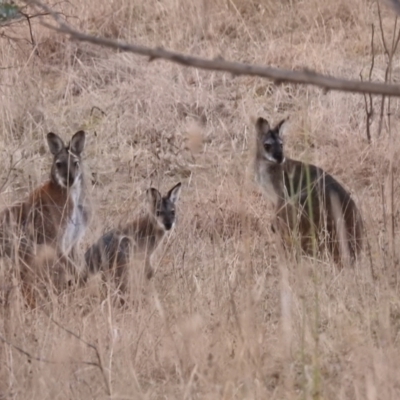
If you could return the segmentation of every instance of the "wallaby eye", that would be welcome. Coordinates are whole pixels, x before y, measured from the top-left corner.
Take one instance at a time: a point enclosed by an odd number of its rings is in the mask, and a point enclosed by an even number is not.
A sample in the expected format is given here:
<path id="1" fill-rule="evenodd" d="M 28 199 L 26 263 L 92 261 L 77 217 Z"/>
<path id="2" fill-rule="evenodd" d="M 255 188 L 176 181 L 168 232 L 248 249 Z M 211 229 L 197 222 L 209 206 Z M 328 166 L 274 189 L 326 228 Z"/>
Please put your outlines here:
<path id="1" fill-rule="evenodd" d="M 58 161 L 55 163 L 55 164 L 58 169 L 60 169 L 62 166 L 62 162 Z"/>
<path id="2" fill-rule="evenodd" d="M 271 150 L 272 146 L 270 144 L 266 143 L 264 145 L 264 149 L 268 152 Z"/>
<path id="3" fill-rule="evenodd" d="M 161 214 L 161 211 L 159 210 L 156 211 L 156 215 L 158 218 Z"/>
<path id="4" fill-rule="evenodd" d="M 175 216 L 175 210 L 173 210 L 175 209 L 171 210 L 171 215 L 174 216 Z"/>

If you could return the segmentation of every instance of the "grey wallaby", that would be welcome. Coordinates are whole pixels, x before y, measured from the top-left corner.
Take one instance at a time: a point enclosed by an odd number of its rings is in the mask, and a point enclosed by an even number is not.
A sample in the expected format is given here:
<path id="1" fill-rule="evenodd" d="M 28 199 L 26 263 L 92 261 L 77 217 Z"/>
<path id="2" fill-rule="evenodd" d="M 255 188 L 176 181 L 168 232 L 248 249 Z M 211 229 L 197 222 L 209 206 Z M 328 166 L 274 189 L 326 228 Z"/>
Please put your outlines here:
<path id="1" fill-rule="evenodd" d="M 256 120 L 256 148 L 254 162 L 254 168 L 256 179 L 265 194 L 275 206 L 276 215 L 273 227 L 277 228 L 284 239 L 284 243 L 292 242 L 297 240 L 303 251 L 309 254 L 315 254 L 326 249 L 330 252 L 335 262 L 340 266 L 353 263 L 362 250 L 363 226 L 360 213 L 349 193 L 338 181 L 329 174 L 318 167 L 285 157 L 282 136 L 282 129 L 285 119 L 272 128 L 267 121 L 261 117 Z"/>
<path id="2" fill-rule="evenodd" d="M 147 190 L 148 214 L 137 218 L 121 228 L 112 230 L 106 233 L 85 252 L 85 260 L 89 275 L 100 271 L 107 272 L 113 272 L 122 292 L 126 290 L 126 276 L 127 270 L 134 259 L 140 259 L 144 261 L 145 271 L 146 276 L 150 279 L 153 274 L 153 270 L 150 260 L 152 255 L 163 239 L 168 231 L 174 227 L 176 220 L 176 204 L 179 198 L 182 183 L 178 183 L 163 197 L 157 189 L 151 188 Z"/>

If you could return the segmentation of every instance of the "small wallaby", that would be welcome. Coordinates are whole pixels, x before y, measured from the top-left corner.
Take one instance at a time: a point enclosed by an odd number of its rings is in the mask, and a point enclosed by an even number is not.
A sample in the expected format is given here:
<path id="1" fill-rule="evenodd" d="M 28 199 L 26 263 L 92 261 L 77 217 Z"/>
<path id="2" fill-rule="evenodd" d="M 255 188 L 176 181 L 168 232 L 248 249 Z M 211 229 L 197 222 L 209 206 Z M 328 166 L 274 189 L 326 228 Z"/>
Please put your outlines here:
<path id="1" fill-rule="evenodd" d="M 115 277 L 119 284 L 121 291 L 126 291 L 126 276 L 127 270 L 133 259 L 140 259 L 144 260 L 145 275 L 149 279 L 153 276 L 153 270 L 150 260 L 151 256 L 162 241 L 167 232 L 174 227 L 176 219 L 176 204 L 179 198 L 182 183 L 178 183 L 163 197 L 157 189 L 153 188 L 148 189 L 146 193 L 148 202 L 148 214 L 137 218 L 121 228 L 112 230 L 106 233 L 94 244 L 86 251 L 85 256 L 86 265 L 89 274 L 101 271 L 105 272 L 110 271 L 114 273 Z"/>
<path id="2" fill-rule="evenodd" d="M 53 133 L 47 133 L 48 146 L 53 156 L 53 161 L 49 180 L 32 192 L 27 199 L 3 210 L 0 216 L 0 256 L 18 257 L 28 265 L 33 259 L 36 245 L 43 245 L 54 249 L 58 257 L 68 259 L 75 258 L 76 246 L 84 234 L 88 223 L 89 211 L 85 204 L 84 197 L 84 181 L 81 163 L 81 155 L 84 149 L 85 141 L 85 131 L 80 131 L 74 134 L 69 144 L 65 145 L 61 138 Z"/>
<path id="3" fill-rule="evenodd" d="M 336 263 L 341 267 L 345 264 L 352 264 L 362 249 L 363 229 L 360 213 L 349 193 L 336 179 L 318 167 L 285 157 L 283 148 L 282 129 L 285 120 L 278 123 L 275 127 L 271 128 L 267 120 L 261 117 L 256 120 L 256 149 L 254 161 L 255 178 L 265 194 L 275 206 L 276 214 L 274 225 L 285 239 L 292 240 L 296 233 L 302 250 L 309 254 L 328 249 Z"/>

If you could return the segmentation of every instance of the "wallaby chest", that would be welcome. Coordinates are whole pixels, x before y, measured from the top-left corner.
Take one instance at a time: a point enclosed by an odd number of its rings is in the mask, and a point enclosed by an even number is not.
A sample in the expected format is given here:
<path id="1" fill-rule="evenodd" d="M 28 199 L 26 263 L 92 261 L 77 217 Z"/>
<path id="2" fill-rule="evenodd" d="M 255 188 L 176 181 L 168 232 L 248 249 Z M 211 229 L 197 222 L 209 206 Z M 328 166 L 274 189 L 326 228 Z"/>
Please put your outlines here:
<path id="1" fill-rule="evenodd" d="M 79 185 L 75 187 L 71 188 L 69 195 L 68 204 L 68 212 L 66 216 L 65 223 L 65 227 L 64 231 L 62 235 L 61 244 L 62 251 L 67 254 L 77 242 L 83 237 L 86 227 L 86 218 L 84 206 L 81 203 L 82 193 L 82 189 Z"/>
<path id="2" fill-rule="evenodd" d="M 273 204 L 280 207 L 284 204 L 302 202 L 303 198 L 313 195 L 315 191 L 314 172 L 310 165 L 309 175 L 307 178 L 306 165 L 295 160 L 287 159 L 283 164 L 274 164 L 266 162 L 259 162 L 256 166 L 256 178 L 257 182 L 261 187 L 264 193 Z M 314 190 L 306 190 L 311 188 Z"/>
<path id="3" fill-rule="evenodd" d="M 278 165 L 271 164 L 266 162 L 258 162 L 255 167 L 256 179 L 257 182 L 261 187 L 264 193 L 269 200 L 270 200 L 276 207 L 284 195 L 283 185 L 284 183 L 284 177 L 283 170 L 282 166 Z"/>

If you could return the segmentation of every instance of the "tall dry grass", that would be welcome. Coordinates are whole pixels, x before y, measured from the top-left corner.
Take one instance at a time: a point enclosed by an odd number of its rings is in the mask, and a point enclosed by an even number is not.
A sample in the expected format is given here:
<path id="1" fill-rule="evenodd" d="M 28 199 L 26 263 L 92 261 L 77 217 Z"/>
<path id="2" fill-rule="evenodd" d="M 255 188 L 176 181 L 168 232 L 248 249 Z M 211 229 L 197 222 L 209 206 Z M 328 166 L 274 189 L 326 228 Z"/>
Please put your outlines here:
<path id="1" fill-rule="evenodd" d="M 87 175 L 95 214 L 83 244 L 82 251 L 105 230 L 137 213 L 143 203 L 143 192 L 151 184 L 163 190 L 180 180 L 184 182 L 176 230 L 154 259 L 157 271 L 152 282 L 136 282 L 132 302 L 126 307 L 114 306 L 112 293 L 102 293 L 99 282 L 45 298 L 46 305 L 33 311 L 24 306 L 9 261 L 1 261 L 1 302 L 0 343 L 0 398 L 30 399 L 99 398 L 128 399 L 397 399 L 400 395 L 400 304 L 398 280 L 399 163 L 399 100 L 392 100 L 390 136 L 386 117 L 381 137 L 376 136 L 378 117 L 372 123 L 373 143 L 367 144 L 363 96 L 329 92 L 325 94 L 315 88 L 284 84 L 276 86 L 265 80 L 188 69 L 160 61 L 152 62 L 127 54 L 73 42 L 34 23 L 37 53 L 28 42 L 0 39 L 0 67 L 11 67 L 0 70 L 0 148 L 1 178 L 6 178 L 1 197 L 3 206 L 23 197 L 48 176 L 50 159 L 43 135 L 52 130 L 67 138 L 79 128 L 88 132 L 86 153 Z M 361 69 L 366 75 L 370 64 L 370 23 L 378 24 L 376 2 L 364 0 L 341 1 L 204 0 L 200 1 L 76 0 L 57 6 L 77 28 L 93 33 L 152 46 L 161 46 L 189 53 L 289 68 L 311 67 L 321 72 L 358 79 Z M 273 210 L 254 184 L 249 167 L 254 130 L 252 120 L 260 114 L 274 121 L 289 115 L 291 122 L 285 139 L 289 156 L 314 163 L 332 173 L 351 190 L 364 216 L 369 242 L 357 267 L 339 272 L 332 263 L 285 255 L 269 226 Z M 386 65 L 380 34 L 376 34 L 374 79 L 383 79 Z M 9 36 L 30 39 L 25 24 L 6 29 Z M 391 37 L 393 14 L 382 5 L 384 31 Z M 393 80 L 399 79 L 399 60 L 394 56 Z M 392 207 L 389 167 L 392 162 L 394 179 Z M 395 225 L 394 238 L 389 228 L 393 217 Z"/>

